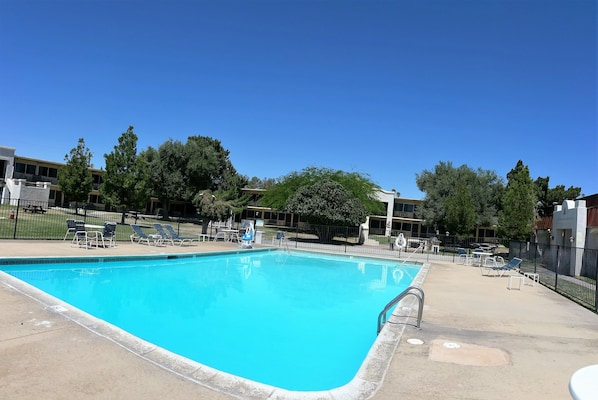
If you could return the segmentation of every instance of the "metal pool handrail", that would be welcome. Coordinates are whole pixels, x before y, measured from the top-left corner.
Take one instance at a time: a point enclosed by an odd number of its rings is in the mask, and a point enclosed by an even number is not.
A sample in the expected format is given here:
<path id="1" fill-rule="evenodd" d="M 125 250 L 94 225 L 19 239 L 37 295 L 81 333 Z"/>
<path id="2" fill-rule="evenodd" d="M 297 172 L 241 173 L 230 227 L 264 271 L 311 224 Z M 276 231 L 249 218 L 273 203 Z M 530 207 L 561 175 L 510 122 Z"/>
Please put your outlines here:
<path id="1" fill-rule="evenodd" d="M 408 295 L 414 295 L 418 300 L 419 304 L 418 308 L 417 327 L 419 330 L 423 312 L 424 298 L 424 293 L 422 289 L 414 286 L 410 286 L 389 302 L 380 313 L 378 317 L 377 334 L 379 334 L 383 326 L 387 320 L 386 315 L 389 309 L 391 308 L 401 300 Z"/>

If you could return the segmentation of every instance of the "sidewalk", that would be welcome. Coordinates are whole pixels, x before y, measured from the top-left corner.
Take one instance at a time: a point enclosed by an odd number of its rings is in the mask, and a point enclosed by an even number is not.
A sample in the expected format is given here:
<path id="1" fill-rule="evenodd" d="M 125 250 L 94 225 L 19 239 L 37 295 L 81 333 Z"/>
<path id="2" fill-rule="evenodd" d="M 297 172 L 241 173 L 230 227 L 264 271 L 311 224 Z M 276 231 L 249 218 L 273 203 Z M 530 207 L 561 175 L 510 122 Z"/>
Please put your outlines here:
<path id="1" fill-rule="evenodd" d="M 542 286 L 525 285 L 522 291 L 506 289 L 508 278 L 485 277 L 474 267 L 436 261 L 431 267 L 423 287 L 426 296 L 421 330 L 407 326 L 387 372 L 384 383 L 372 400 L 409 399 L 568 399 L 568 380 L 577 369 L 598 362 L 598 316 Z M 39 302 L 8 287 L 0 281 L 0 398 L 23 399 L 42 397 L 49 399 L 134 399 L 138 398 L 205 399 L 225 400 L 233 398 L 174 374 L 121 347 L 106 337 L 97 334 L 43 307 Z M 206 242 L 196 246 L 151 248 L 122 242 L 114 249 L 89 250 L 74 248 L 62 241 L 20 241 L 2 240 L 0 244 L 2 257 L 67 256 L 234 250 L 235 244 Z"/>

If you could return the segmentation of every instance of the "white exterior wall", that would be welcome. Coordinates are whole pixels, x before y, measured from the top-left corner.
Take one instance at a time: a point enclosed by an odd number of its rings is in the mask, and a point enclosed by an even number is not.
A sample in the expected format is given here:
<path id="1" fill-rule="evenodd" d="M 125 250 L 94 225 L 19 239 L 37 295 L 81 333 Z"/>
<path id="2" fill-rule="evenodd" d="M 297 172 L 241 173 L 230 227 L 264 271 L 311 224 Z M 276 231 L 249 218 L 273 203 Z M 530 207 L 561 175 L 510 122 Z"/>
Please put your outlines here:
<path id="1" fill-rule="evenodd" d="M 18 205 L 18 202 L 24 200 L 44 204 L 38 204 L 48 207 L 50 192 L 50 182 L 37 182 L 35 186 L 27 185 L 25 179 L 7 179 L 2 200 L 3 204 L 8 202 L 10 200 L 10 205 Z"/>
<path id="2" fill-rule="evenodd" d="M 380 190 L 377 194 L 377 198 L 382 202 L 387 204 L 386 216 L 385 231 L 385 237 L 391 237 L 392 224 L 394 208 L 394 200 L 396 196 L 396 191 L 388 191 Z"/>
<path id="3" fill-rule="evenodd" d="M 587 226 L 587 210 L 585 200 L 565 200 L 562 205 L 555 206 L 553 216 L 552 231 L 553 239 L 551 244 L 559 246 L 570 246 L 574 249 L 571 253 L 570 267 L 571 265 L 570 275 L 575 276 L 579 276 L 581 272 L 583 249 L 585 245 Z"/>
<path id="4" fill-rule="evenodd" d="M 6 180 L 13 178 L 14 164 L 14 154 L 16 150 L 15 148 L 0 146 L 0 160 L 5 161 L 5 170 L 0 172 L 5 174 L 0 177 L 4 182 L 0 187 L 0 204 L 5 204 L 10 196 L 10 192 L 6 186 Z"/>

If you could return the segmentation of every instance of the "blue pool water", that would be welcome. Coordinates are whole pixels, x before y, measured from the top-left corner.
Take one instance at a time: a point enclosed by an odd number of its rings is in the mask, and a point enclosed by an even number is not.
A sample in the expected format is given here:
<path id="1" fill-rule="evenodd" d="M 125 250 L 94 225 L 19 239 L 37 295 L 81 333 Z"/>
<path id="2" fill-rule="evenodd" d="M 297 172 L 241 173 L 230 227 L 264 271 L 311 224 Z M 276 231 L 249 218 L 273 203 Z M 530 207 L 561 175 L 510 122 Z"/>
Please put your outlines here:
<path id="1" fill-rule="evenodd" d="M 92 263 L 32 264 L 0 267 L 4 271 L 88 313 L 168 350 L 221 371 L 285 389 L 303 391 L 326 390 L 346 384 L 353 378 L 375 340 L 378 314 L 391 299 L 409 286 L 419 270 L 419 266 L 372 259 L 269 251 L 169 259 L 162 258 L 133 261 L 118 259 Z"/>

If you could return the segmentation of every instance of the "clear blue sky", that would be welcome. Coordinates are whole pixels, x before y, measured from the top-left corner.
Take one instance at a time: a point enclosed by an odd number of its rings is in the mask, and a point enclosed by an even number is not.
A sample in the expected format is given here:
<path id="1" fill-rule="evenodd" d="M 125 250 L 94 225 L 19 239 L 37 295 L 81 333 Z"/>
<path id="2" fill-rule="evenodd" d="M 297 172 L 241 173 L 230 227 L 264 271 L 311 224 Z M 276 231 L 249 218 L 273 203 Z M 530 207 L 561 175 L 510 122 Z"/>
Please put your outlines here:
<path id="1" fill-rule="evenodd" d="M 476 0 L 390 1 L 342 0 L 202 1 L 0 0 L 0 145 L 17 148 L 17 155 L 61 162 L 82 136 L 93 154 L 95 167 L 104 166 L 103 155 L 113 150 L 119 136 L 132 124 L 139 138 L 138 148 L 157 147 L 170 138 L 184 142 L 191 135 L 209 136 L 221 141 L 237 170 L 248 177 L 275 178 L 312 166 L 364 173 L 384 189 L 396 189 L 403 197 L 422 198 L 415 183 L 415 175 L 444 161 L 495 171 L 504 178 L 520 158 L 529 167 L 533 179 L 550 175 L 550 185 L 580 186 L 586 195 L 598 193 L 597 8 L 594 0 Z"/>

